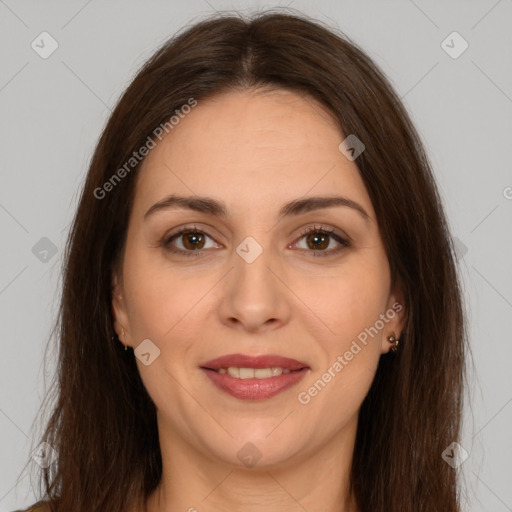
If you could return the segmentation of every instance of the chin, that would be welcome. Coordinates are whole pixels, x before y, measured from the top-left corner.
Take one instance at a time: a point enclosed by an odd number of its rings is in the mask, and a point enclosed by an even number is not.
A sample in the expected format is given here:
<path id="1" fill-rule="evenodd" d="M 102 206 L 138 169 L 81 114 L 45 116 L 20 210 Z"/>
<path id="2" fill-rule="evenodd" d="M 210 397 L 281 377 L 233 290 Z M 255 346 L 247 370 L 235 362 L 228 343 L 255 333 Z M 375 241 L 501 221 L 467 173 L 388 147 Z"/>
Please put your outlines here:
<path id="1" fill-rule="evenodd" d="M 233 431 L 234 438 L 229 440 L 225 445 L 212 447 L 212 451 L 213 457 L 221 460 L 226 464 L 249 469 L 259 469 L 275 467 L 284 464 L 297 456 L 298 443 L 293 441 L 293 436 L 285 435 L 286 445 L 281 438 L 272 439 L 273 434 L 267 435 L 272 431 L 266 431 L 258 435 L 253 432 L 245 432 L 237 436 Z"/>

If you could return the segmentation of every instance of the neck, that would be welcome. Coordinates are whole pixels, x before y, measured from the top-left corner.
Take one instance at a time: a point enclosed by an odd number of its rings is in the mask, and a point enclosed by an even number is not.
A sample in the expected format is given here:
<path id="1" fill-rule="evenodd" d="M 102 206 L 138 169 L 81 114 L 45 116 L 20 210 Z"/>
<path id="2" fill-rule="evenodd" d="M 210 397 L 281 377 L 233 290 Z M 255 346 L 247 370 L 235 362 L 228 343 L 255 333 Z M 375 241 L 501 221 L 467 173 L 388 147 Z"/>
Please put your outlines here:
<path id="1" fill-rule="evenodd" d="M 357 420 L 348 425 L 323 446 L 312 449 L 309 453 L 295 454 L 286 461 L 262 467 L 255 466 L 251 468 L 225 463 L 208 456 L 173 435 L 161 435 L 166 430 L 159 427 L 162 456 L 162 477 L 159 485 L 147 499 L 146 512 L 168 512 L 179 510 L 190 512 L 216 512 L 220 510 L 243 510 L 247 512 L 295 512 L 299 511 L 318 512 L 359 512 L 349 490 L 349 478 L 357 424 Z"/>

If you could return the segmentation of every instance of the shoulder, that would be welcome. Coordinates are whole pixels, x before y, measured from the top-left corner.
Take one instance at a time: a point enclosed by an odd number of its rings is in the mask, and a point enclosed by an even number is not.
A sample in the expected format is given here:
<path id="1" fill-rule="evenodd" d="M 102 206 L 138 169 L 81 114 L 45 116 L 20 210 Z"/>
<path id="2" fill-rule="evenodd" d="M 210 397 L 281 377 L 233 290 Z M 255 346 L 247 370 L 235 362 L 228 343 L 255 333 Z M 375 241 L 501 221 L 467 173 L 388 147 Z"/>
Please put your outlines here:
<path id="1" fill-rule="evenodd" d="M 40 501 L 32 505 L 27 508 L 14 511 L 12 512 L 50 512 L 51 510 L 47 501 Z"/>

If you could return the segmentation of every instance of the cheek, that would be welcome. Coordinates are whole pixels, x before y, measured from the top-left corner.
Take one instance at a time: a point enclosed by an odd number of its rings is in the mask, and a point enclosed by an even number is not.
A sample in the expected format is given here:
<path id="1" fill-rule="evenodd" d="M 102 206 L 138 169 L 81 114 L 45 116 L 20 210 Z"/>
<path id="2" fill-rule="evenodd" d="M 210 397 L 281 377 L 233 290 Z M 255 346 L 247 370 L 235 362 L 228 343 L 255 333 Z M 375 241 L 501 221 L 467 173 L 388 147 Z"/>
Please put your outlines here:
<path id="1" fill-rule="evenodd" d="M 381 341 L 382 331 L 372 330 L 385 310 L 387 297 L 388 283 L 383 277 L 384 273 L 354 272 L 349 275 L 331 280 L 333 285 L 323 296 L 323 317 L 334 334 L 316 338 L 322 346 L 323 355 L 314 373 L 300 389 L 303 393 L 298 399 L 301 404 L 307 404 L 305 413 L 324 417 L 327 431 L 345 423 L 356 413 L 370 388 L 381 356 Z"/>
<path id="2" fill-rule="evenodd" d="M 381 324 L 379 320 L 385 311 L 389 290 L 389 276 L 387 262 L 374 253 L 370 260 L 359 259 L 360 265 L 352 265 L 344 276 L 333 280 L 333 285 L 325 298 L 325 305 L 330 325 L 336 335 L 326 348 L 328 355 L 328 361 L 324 368 L 319 369 L 322 382 L 328 382 L 329 390 L 318 401 L 319 408 L 334 403 L 344 404 L 336 414 L 344 417 L 358 408 L 370 388 L 381 354 L 381 342 L 382 330 L 374 327 Z"/>
<path id="3" fill-rule="evenodd" d="M 385 310 L 389 293 L 389 278 L 387 267 L 381 263 L 377 257 L 373 257 L 374 263 L 355 257 L 335 275 L 327 277 L 304 277 L 300 279 L 304 286 L 296 294 L 306 298 L 305 302 L 325 323 L 330 329 L 330 334 L 334 336 L 334 343 L 339 350 L 347 343 L 350 345 L 351 340 L 356 338 L 360 333 L 374 324 Z"/>
<path id="4" fill-rule="evenodd" d="M 203 294 L 202 290 L 206 287 L 205 283 L 199 284 L 192 276 L 185 277 L 171 268 L 158 252 L 158 248 L 150 251 L 132 251 L 129 258 L 125 259 L 125 286 L 131 327 L 134 335 L 142 339 L 147 338 L 154 339 L 157 344 L 172 335 L 181 322 L 190 312 Z"/>
<path id="5" fill-rule="evenodd" d="M 296 308 L 305 309 L 303 319 L 311 317 L 306 328 L 318 328 L 331 339 L 335 349 L 341 349 L 361 332 L 375 323 L 386 306 L 389 284 L 389 277 L 386 256 L 376 246 L 355 252 L 336 270 L 311 273 L 292 271 L 285 279 L 294 283 L 293 292 L 301 300 L 295 301 L 288 297 L 282 297 L 294 303 Z M 192 319 L 197 316 L 209 301 L 205 296 L 219 280 L 219 272 L 198 272 L 194 265 L 179 269 L 167 262 L 160 249 L 142 249 L 134 243 L 127 246 L 124 279 L 132 334 L 140 340 L 147 338 L 164 343 L 167 338 L 174 338 L 186 325 L 188 334 L 197 324 Z"/>
<path id="6" fill-rule="evenodd" d="M 355 339 L 368 328 L 374 326 L 379 317 L 385 310 L 387 295 L 385 287 L 380 283 L 359 279 L 354 281 L 353 286 L 345 282 L 338 296 L 336 307 L 331 306 L 331 313 L 334 323 L 334 330 L 342 336 L 344 340 L 350 340 Z M 333 298 L 331 304 L 335 303 L 337 299 Z"/>

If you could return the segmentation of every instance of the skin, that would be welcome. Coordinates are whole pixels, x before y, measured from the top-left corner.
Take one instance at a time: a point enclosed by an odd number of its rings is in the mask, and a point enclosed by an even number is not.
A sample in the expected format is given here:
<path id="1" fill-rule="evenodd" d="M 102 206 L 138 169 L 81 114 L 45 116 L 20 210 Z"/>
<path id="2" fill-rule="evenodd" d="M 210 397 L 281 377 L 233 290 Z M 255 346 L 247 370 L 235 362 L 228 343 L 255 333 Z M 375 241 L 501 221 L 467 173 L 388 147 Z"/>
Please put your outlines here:
<path id="1" fill-rule="evenodd" d="M 310 98 L 282 90 L 267 92 L 248 90 L 225 93 L 201 102 L 147 155 L 138 178 L 123 259 L 113 276 L 113 307 L 115 327 L 122 342 L 134 348 L 148 338 L 161 352 L 147 367 L 137 358 L 139 373 L 156 406 L 163 465 L 162 482 L 147 502 L 147 512 L 176 510 L 208 512 L 217 510 L 338 512 L 358 510 L 346 491 L 360 407 L 371 385 L 381 355 L 390 351 L 389 334 L 399 337 L 405 321 L 405 307 L 379 331 L 327 385 L 305 405 L 297 397 L 315 383 L 360 334 L 397 302 L 403 305 L 400 289 L 390 290 L 390 272 L 372 204 L 356 166 L 337 149 L 344 137 L 327 111 Z M 264 401 L 238 400 L 216 388 L 198 367 L 207 360 L 231 353 L 283 355 L 306 363 L 311 369 L 298 385 Z M 337 206 L 278 220 L 278 210 L 285 202 L 311 196 L 343 195 L 362 205 L 370 217 L 369 223 L 353 208 Z M 147 209 L 169 194 L 208 196 L 226 202 L 227 218 L 183 209 L 162 210 L 144 219 Z M 171 254 L 159 242 L 167 235 L 192 226 L 206 233 L 199 257 Z M 306 227 L 328 228 L 353 242 L 335 254 L 340 244 L 334 237 L 327 238 L 323 251 L 333 255 L 318 258 L 314 243 L 302 234 Z M 264 248 L 262 254 L 250 264 L 239 256 L 235 248 L 250 235 Z M 253 468 L 246 467 L 236 455 L 248 441 L 257 447 L 262 456 Z M 178 250 L 193 252 L 183 235 L 171 243 Z"/>

